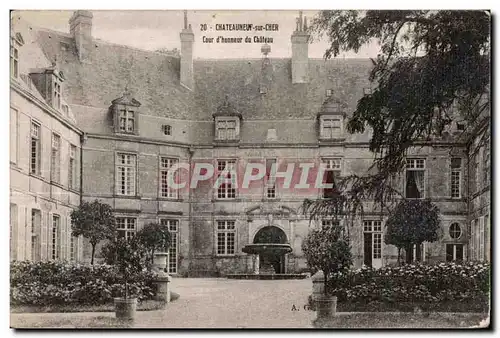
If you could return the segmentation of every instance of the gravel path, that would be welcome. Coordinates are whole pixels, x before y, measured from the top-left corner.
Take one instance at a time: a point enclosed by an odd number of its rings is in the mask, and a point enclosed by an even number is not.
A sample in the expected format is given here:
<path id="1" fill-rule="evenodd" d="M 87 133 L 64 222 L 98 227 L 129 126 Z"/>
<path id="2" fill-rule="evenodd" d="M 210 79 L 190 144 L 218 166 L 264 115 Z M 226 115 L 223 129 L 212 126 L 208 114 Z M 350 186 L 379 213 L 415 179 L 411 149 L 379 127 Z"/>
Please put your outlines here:
<path id="1" fill-rule="evenodd" d="M 180 298 L 176 301 L 168 304 L 165 310 L 138 312 L 133 327 L 152 328 L 305 328 L 312 327 L 311 323 L 315 316 L 315 312 L 305 310 L 304 306 L 312 288 L 310 279 L 300 280 L 234 280 L 211 278 L 174 278 L 172 284 L 172 290 L 180 294 Z M 11 327 L 95 327 L 100 325 L 96 322 L 106 320 L 111 321 L 115 313 L 54 313 L 32 314 L 11 314 Z M 114 324 L 103 325 L 108 327 Z M 292 312 L 292 308 L 298 309 Z"/>

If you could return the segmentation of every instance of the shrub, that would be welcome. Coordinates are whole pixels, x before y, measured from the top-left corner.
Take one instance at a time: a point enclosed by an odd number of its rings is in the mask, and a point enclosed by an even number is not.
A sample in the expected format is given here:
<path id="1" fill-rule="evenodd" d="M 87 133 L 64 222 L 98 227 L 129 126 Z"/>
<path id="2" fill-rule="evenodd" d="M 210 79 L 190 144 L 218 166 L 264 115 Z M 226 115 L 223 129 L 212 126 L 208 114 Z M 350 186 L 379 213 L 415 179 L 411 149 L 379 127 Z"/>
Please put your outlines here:
<path id="1" fill-rule="evenodd" d="M 10 270 L 11 296 L 11 304 L 44 305 L 70 303 L 89 304 L 103 304 L 112 302 L 114 297 L 123 296 L 125 286 L 121 275 L 115 266 L 107 265 L 83 265 L 64 262 L 33 262 L 26 261 L 11 263 Z M 136 296 L 140 301 L 154 298 L 157 291 L 153 283 L 154 272 L 143 270 L 132 273 L 128 280 L 129 294 Z"/>
<path id="2" fill-rule="evenodd" d="M 352 257 L 348 239 L 339 225 L 334 223 L 332 226 L 324 226 L 320 229 L 312 229 L 307 236 L 302 244 L 302 248 L 309 267 L 314 270 L 322 270 L 324 274 L 325 290 L 326 294 L 329 286 L 328 279 L 332 273 L 335 275 L 341 274 L 341 271 L 345 271 L 352 263 Z"/>
<path id="3" fill-rule="evenodd" d="M 417 302 L 435 303 L 451 301 L 467 302 L 471 301 L 488 303 L 490 290 L 490 267 L 489 263 L 465 262 L 460 264 L 453 262 L 449 262 L 432 265 L 412 264 L 395 267 L 388 266 L 377 269 L 363 267 L 357 270 L 351 270 L 346 273 L 336 273 L 331 275 L 329 282 L 329 291 L 339 296 L 339 302 L 357 302 L 361 303 L 378 302 Z"/>

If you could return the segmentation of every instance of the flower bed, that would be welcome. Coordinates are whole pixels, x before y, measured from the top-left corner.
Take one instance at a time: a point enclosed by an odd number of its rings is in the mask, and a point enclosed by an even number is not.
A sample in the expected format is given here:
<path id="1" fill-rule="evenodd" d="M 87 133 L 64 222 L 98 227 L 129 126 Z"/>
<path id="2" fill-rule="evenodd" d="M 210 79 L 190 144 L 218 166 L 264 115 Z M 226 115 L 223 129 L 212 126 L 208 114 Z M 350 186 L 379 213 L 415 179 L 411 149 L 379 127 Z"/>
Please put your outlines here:
<path id="1" fill-rule="evenodd" d="M 394 304 L 394 308 L 398 309 L 398 304 L 425 304 L 429 310 L 440 309 L 442 304 L 451 304 L 455 303 L 468 304 L 473 311 L 487 311 L 489 307 L 490 281 L 490 267 L 488 263 L 466 262 L 459 264 L 451 262 L 432 265 L 416 264 L 398 266 L 394 267 L 389 266 L 378 269 L 365 268 L 334 274 L 330 281 L 330 287 L 331 293 L 337 295 L 339 303 L 347 303 L 351 309 L 356 303 L 358 307 L 365 307 L 369 304 Z"/>
<path id="2" fill-rule="evenodd" d="M 82 265 L 65 262 L 26 262 L 13 262 L 10 267 L 11 305 L 28 305 L 77 304 L 101 304 L 112 303 L 114 297 L 123 296 L 124 287 L 122 279 L 115 267 L 108 265 Z M 155 296 L 156 289 L 153 284 L 154 273 L 149 271 L 142 271 L 131 276 L 129 280 L 129 292 L 141 301 L 151 299 Z"/>

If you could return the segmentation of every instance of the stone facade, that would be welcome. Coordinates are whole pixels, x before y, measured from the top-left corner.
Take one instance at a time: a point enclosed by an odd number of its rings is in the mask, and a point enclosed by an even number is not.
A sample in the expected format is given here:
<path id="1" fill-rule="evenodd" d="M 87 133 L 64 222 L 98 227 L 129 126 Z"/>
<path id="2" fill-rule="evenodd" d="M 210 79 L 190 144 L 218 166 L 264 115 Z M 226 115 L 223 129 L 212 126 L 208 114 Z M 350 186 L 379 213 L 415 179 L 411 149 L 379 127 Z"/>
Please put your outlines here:
<path id="1" fill-rule="evenodd" d="M 256 233 L 265 226 L 275 226 L 284 232 L 293 251 L 285 257 L 286 272 L 299 272 L 308 269 L 300 247 L 310 228 L 319 225 L 307 219 L 298 211 L 304 197 L 293 190 L 277 188 L 275 197 L 269 199 L 262 184 L 243 191 L 236 191 L 233 199 L 219 199 L 213 185 L 215 178 L 203 185 L 173 194 L 162 189 L 162 166 L 171 161 L 190 164 L 207 161 L 217 167 L 217 160 L 235 160 L 237 167 L 256 160 L 277 159 L 278 164 L 308 160 L 318 164 L 325 158 L 340 159 L 340 176 L 366 172 L 373 161 L 373 155 L 368 148 L 370 133 L 349 135 L 342 127 L 338 138 L 320 138 L 323 126 L 320 117 L 334 115 L 345 128 L 347 114 L 368 87 L 369 60 L 326 61 L 307 59 L 306 33 L 301 28 L 292 34 L 293 59 L 274 59 L 263 56 L 262 60 L 192 60 L 192 32 L 186 21 L 181 36 L 182 44 L 181 57 L 173 57 L 97 41 L 93 44 L 86 44 L 83 61 L 77 57 L 82 54 L 73 41 L 76 36 L 40 29 L 31 47 L 40 49 L 47 58 L 44 67 L 50 67 L 49 58 L 55 58 L 66 79 L 61 91 L 77 123 L 61 124 L 50 108 L 40 117 L 29 101 L 13 94 L 12 104 L 27 115 L 23 119 L 40 118 L 47 136 L 54 129 L 63 136 L 63 150 L 70 143 L 81 147 L 82 187 L 74 191 L 65 189 L 47 181 L 48 172 L 37 178 L 17 170 L 18 166 L 27 168 L 30 157 L 23 157 L 19 165 L 12 163 L 12 203 L 16 203 L 18 189 L 33 192 L 14 218 L 16 259 L 30 259 L 29 249 L 25 255 L 21 248 L 30 242 L 20 229 L 29 228 L 29 222 L 23 218 L 46 191 L 51 194 L 43 210 L 49 216 L 61 207 L 67 234 L 69 224 L 66 214 L 82 200 L 98 199 L 111 205 L 119 219 L 136 231 L 149 222 L 166 222 L 175 233 L 176 243 L 169 259 L 169 272 L 180 275 L 201 276 L 253 272 L 252 257 L 240 251 L 244 246 L 253 242 Z M 437 204 L 442 213 L 442 241 L 423 245 L 423 259 L 427 261 L 446 260 L 451 246 L 462 245 L 464 259 L 489 259 L 489 202 L 489 185 L 470 195 L 470 163 L 476 142 L 451 137 L 426 143 L 410 151 L 408 158 L 425 160 L 423 179 L 424 196 Z M 356 268 L 368 262 L 375 266 L 397 263 L 397 248 L 383 244 L 385 215 L 373 211 L 373 203 L 367 201 L 365 219 L 357 219 L 350 231 Z M 237 117 L 237 137 L 230 140 L 218 140 L 215 118 Z M 476 218 L 488 225 L 483 228 L 484 256 L 471 252 L 470 225 Z M 459 179 L 460 193 L 452 195 L 452 158 L 461 160 Z M 26 121 L 19 132 L 26 142 L 19 144 L 16 151 L 29 149 Z M 78 22 L 80 14 L 91 27 L 91 13 L 76 11 L 71 22 Z M 405 173 L 401 173 L 395 184 L 402 192 L 405 188 Z M 322 191 L 311 189 L 307 197 L 319 197 Z M 229 250 L 226 232 L 235 237 Z M 89 260 L 90 248 L 86 245 L 82 257 Z M 459 259 L 459 248 L 453 247 L 453 259 Z M 452 223 L 460 226 L 460 235 L 454 225 L 453 239 L 450 230 Z M 338 102 L 338 112 L 330 110 L 332 102 Z M 17 93 L 16 80 L 12 79 L 12 92 Z M 49 170 L 49 163 L 42 163 L 43 170 Z M 234 112 L 228 112 L 229 102 Z M 371 247 L 369 261 L 367 246 Z M 457 131 L 450 127 L 450 135 Z M 18 187 L 29 182 L 29 187 Z"/>

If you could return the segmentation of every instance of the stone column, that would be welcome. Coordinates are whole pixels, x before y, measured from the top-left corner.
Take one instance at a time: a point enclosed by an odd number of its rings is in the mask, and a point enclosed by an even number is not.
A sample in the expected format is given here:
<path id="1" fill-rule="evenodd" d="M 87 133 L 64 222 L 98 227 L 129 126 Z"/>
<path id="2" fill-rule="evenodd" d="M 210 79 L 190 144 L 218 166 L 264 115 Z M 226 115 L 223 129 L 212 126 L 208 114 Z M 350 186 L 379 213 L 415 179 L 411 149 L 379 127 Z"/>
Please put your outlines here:
<path id="1" fill-rule="evenodd" d="M 152 271 L 156 272 L 156 276 L 154 280 L 154 284 L 156 285 L 157 289 L 157 297 L 156 295 L 157 300 L 163 300 L 170 303 L 170 292 L 168 283 L 172 282 L 171 281 L 171 277 L 165 271 L 166 266 L 167 262 L 168 253 L 163 252 L 159 252 L 154 254 L 153 267 Z"/>
<path id="2" fill-rule="evenodd" d="M 259 274 L 260 257 L 259 254 L 254 254 L 252 255 L 253 267 L 253 273 L 255 274 Z"/>

